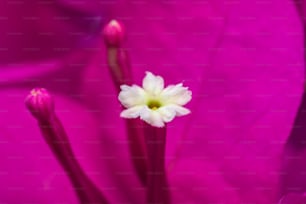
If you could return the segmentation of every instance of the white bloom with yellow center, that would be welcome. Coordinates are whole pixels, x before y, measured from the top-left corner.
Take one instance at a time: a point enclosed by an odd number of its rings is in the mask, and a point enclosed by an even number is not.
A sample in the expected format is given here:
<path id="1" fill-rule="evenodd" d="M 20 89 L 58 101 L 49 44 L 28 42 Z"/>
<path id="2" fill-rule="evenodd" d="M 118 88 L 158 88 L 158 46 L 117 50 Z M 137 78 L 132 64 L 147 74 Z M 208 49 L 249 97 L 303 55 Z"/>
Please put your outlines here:
<path id="1" fill-rule="evenodd" d="M 186 87 L 183 87 L 183 84 L 181 83 L 174 85 L 170 85 L 164 88 L 164 81 L 162 77 L 154 75 L 150 72 L 146 72 L 146 75 L 142 83 L 142 87 L 135 85 L 130 86 L 126 85 L 121 85 L 121 91 L 118 98 L 119 100 L 126 109 L 121 112 L 120 116 L 124 118 L 135 118 L 139 117 L 143 120 L 155 127 L 163 127 L 165 123 L 173 120 L 175 116 L 181 116 L 186 115 L 190 113 L 189 109 L 183 107 L 183 105 L 187 104 L 191 99 L 192 92 Z"/>

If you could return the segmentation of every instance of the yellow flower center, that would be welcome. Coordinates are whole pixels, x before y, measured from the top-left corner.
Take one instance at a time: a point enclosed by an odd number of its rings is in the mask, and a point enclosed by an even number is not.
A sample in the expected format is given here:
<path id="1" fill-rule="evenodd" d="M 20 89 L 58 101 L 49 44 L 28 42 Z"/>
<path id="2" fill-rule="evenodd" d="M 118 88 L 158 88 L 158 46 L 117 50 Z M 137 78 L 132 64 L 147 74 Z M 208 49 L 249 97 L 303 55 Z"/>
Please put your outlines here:
<path id="1" fill-rule="evenodd" d="M 157 100 L 149 100 L 147 104 L 148 107 L 153 110 L 156 110 L 162 106 L 160 102 Z"/>

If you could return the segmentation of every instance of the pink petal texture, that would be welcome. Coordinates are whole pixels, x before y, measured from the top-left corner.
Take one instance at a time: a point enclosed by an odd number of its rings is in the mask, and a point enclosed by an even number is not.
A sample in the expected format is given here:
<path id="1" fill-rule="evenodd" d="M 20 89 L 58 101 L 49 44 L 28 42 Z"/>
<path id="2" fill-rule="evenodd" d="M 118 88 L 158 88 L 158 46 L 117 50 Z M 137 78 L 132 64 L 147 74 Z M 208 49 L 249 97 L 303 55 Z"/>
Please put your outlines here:
<path id="1" fill-rule="evenodd" d="M 0 203 L 78 203 L 70 182 L 43 139 L 34 120 L 24 107 L 24 98 L 33 87 L 45 87 L 53 94 L 57 105 L 57 113 L 66 128 L 73 149 L 83 169 L 112 203 L 127 203 L 140 204 L 145 202 L 145 191 L 137 177 L 131 162 L 124 119 L 120 118 L 121 107 L 117 98 L 117 92 L 106 64 L 106 55 L 101 36 L 95 38 L 89 35 L 92 31 L 76 17 L 82 15 L 101 15 L 100 19 L 107 21 L 115 18 L 124 24 L 128 36 L 125 46 L 130 53 L 135 83 L 140 84 L 145 72 L 150 71 L 165 78 L 166 85 L 183 82 L 193 93 L 193 99 L 186 107 L 191 110 L 191 114 L 173 120 L 167 127 L 166 163 L 173 202 L 177 204 L 212 203 L 225 203 L 234 204 L 247 203 L 270 204 L 279 200 L 281 155 L 303 93 L 304 63 L 302 22 L 293 1 L 286 0 L 252 1 L 245 0 L 235 1 L 216 0 L 198 1 L 129 1 L 125 0 L 111 1 L 79 1 L 63 0 L 48 4 L 32 0 L 22 4 L 2 1 L 0 21 L 0 45 L 1 78 L 0 125 L 2 132 L 0 142 Z M 69 18 L 59 18 L 64 14 L 69 14 Z"/>
<path id="2" fill-rule="evenodd" d="M 38 0 L 29 0 L 26 2 L 13 2 L 9 0 L 2 0 L 0 3 L 0 26 L 1 30 L 0 35 L 0 64 L 9 63 L 19 63 L 22 61 L 28 61 L 46 59 L 53 57 L 58 57 L 68 53 L 76 47 L 87 38 L 89 34 L 95 31 L 96 23 L 91 16 L 85 15 L 84 11 L 75 10 L 55 1 L 46 2 Z"/>
<path id="3" fill-rule="evenodd" d="M 306 202 L 306 198 L 305 195 L 296 193 L 291 193 L 289 194 L 288 194 L 283 197 L 282 198 L 279 203 L 280 204 L 302 204 Z"/>
<path id="4" fill-rule="evenodd" d="M 186 1 L 172 2 L 161 4 L 151 1 L 144 1 L 140 4 L 122 1 L 114 6 L 113 16 L 122 21 L 129 33 L 127 45 L 130 49 L 133 68 L 138 83 L 142 80 L 144 70 L 148 70 L 165 77 L 167 83 L 178 83 L 183 79 L 185 84 L 193 91 L 193 99 L 188 107 L 192 110 L 192 114 L 184 118 L 176 119 L 169 125 L 168 145 L 167 150 L 168 163 L 174 165 L 182 159 L 194 159 L 195 164 L 203 162 L 208 163 L 208 170 L 203 166 L 199 165 L 204 178 L 210 176 L 210 168 L 222 173 L 215 176 L 220 189 L 227 186 L 236 189 L 229 197 L 238 196 L 237 202 L 274 203 L 278 198 L 280 160 L 282 151 L 290 130 L 300 101 L 303 88 L 304 63 L 303 58 L 303 36 L 301 24 L 294 3 L 289 1 L 267 1 L 260 3 L 245 1 L 236 1 L 228 4 L 223 1 L 211 1 L 199 2 L 192 4 Z M 179 202 L 186 203 L 200 202 L 196 197 L 208 197 L 216 191 L 208 189 L 205 196 L 202 191 L 194 191 L 195 196 L 188 196 L 190 191 L 184 191 L 187 195 Z M 223 197 L 220 202 L 227 202 L 227 198 Z M 190 178 L 186 176 L 185 179 L 187 183 Z M 202 186 L 208 186 L 203 180 Z M 177 172 L 185 169 L 176 168 Z M 172 185 L 175 189 L 175 178 Z M 88 78 L 96 75 L 92 74 Z"/>

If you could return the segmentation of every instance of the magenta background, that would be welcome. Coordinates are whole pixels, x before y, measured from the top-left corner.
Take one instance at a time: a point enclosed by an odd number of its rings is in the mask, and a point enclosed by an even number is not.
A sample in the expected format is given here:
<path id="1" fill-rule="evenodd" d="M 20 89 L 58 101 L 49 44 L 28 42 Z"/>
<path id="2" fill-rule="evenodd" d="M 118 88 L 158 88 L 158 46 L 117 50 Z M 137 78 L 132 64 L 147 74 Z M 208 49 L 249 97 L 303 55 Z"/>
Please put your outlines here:
<path id="1" fill-rule="evenodd" d="M 54 94 L 58 114 L 67 129 L 74 151 L 87 174 L 99 187 L 112 203 L 144 203 L 144 193 L 131 165 L 123 119 L 119 118 L 121 108 L 106 65 L 105 50 L 99 33 L 102 25 L 113 18 L 123 21 L 129 37 L 125 47 L 130 51 L 136 83 L 140 83 L 146 70 L 164 77 L 167 84 L 183 82 L 193 91 L 193 99 L 187 107 L 193 112 L 189 116 L 176 119 L 168 125 L 167 148 L 167 163 L 169 167 L 169 177 L 174 203 L 248 203 L 271 204 L 275 196 L 285 192 L 306 190 L 301 177 L 296 172 L 303 161 L 287 162 L 285 170 L 293 173 L 286 177 L 285 187 L 279 179 L 285 142 L 289 136 L 303 94 L 304 72 L 304 54 L 303 5 L 287 0 L 251 1 L 247 0 L 231 1 L 222 0 L 190 1 L 181 0 L 173 1 L 97 1 L 76 1 L 70 0 L 38 1 L 34 0 L 22 1 L 1 0 L 0 5 L 0 131 L 0 203 L 78 203 L 68 179 L 40 134 L 36 122 L 25 109 L 24 99 L 30 89 L 37 86 L 44 87 Z M 290 154 L 296 155 L 296 148 Z"/>

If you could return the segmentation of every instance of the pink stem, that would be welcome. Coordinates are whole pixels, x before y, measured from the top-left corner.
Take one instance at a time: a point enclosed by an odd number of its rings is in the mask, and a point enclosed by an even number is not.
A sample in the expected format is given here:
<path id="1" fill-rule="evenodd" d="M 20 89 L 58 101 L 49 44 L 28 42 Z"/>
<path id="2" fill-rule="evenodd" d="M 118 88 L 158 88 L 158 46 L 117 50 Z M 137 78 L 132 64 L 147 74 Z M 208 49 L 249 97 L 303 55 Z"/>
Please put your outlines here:
<path id="1" fill-rule="evenodd" d="M 148 168 L 147 159 L 147 155 L 144 138 L 143 135 L 143 122 L 139 120 L 135 119 L 136 120 L 126 120 L 126 125 L 128 133 L 129 147 L 132 159 L 132 161 L 138 176 L 140 180 L 144 186 L 147 184 L 147 174 Z"/>
<path id="2" fill-rule="evenodd" d="M 147 204 L 167 204 L 171 203 L 170 199 L 170 195 L 168 185 L 166 172 L 165 167 L 165 156 L 166 134 L 166 128 L 156 128 L 146 124 L 145 127 L 145 131 L 149 165 L 148 166 L 147 194 Z"/>
<path id="3" fill-rule="evenodd" d="M 132 160 L 133 165 L 141 182 L 146 186 L 147 172 L 147 161 L 146 150 L 143 132 L 143 122 L 139 120 L 136 119 L 132 120 L 126 120 L 126 125 L 128 136 L 129 144 L 129 148 Z M 127 82 L 131 82 L 132 80 L 130 69 L 130 66 L 127 53 L 123 49 L 111 47 L 108 50 L 108 64 L 110 68 L 114 83 L 117 89 L 118 93 L 119 93 L 121 85 Z"/>
<path id="4" fill-rule="evenodd" d="M 123 84 L 129 84 L 133 82 L 131 71 L 131 65 L 129 57 L 127 51 L 122 48 L 122 42 L 124 37 L 124 33 L 121 25 L 117 22 L 111 21 L 104 29 L 104 39 L 107 50 L 107 61 L 113 81 L 119 94 L 120 91 L 120 86 Z M 129 148 L 132 160 L 133 165 L 142 184 L 146 186 L 147 172 L 147 155 L 143 132 L 143 122 L 136 119 L 134 120 L 126 120 L 126 125 L 128 136 L 129 144 Z"/>
<path id="5" fill-rule="evenodd" d="M 59 162 L 66 172 L 69 178 L 72 183 L 81 204 L 108 204 L 107 200 L 99 190 L 84 172 L 74 155 L 73 151 L 69 142 L 68 137 L 61 122 L 56 115 L 54 111 L 54 106 L 53 99 L 45 89 L 33 89 L 27 98 L 25 102 L 28 109 L 31 113 L 37 120 L 41 131 L 43 135 L 45 140 L 49 146 Z"/>
<path id="6" fill-rule="evenodd" d="M 82 169 L 75 157 L 72 150 L 66 134 L 64 129 L 59 119 L 55 115 L 47 121 L 39 121 L 39 126 L 44 137 L 49 146 L 62 166 L 65 170 L 73 185 L 81 204 L 106 204 L 108 203 L 106 199 L 94 184 L 87 176 Z"/>
<path id="7" fill-rule="evenodd" d="M 110 72 L 112 76 L 113 81 L 117 89 L 118 93 L 120 92 L 120 86 L 123 84 L 131 83 L 132 82 L 132 78 L 131 73 L 129 69 L 130 67 L 129 62 L 127 58 L 128 57 L 126 51 L 120 48 L 114 47 L 108 47 L 107 50 L 107 62 L 110 69 Z"/>

